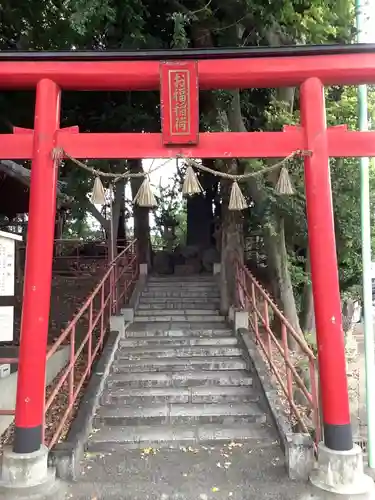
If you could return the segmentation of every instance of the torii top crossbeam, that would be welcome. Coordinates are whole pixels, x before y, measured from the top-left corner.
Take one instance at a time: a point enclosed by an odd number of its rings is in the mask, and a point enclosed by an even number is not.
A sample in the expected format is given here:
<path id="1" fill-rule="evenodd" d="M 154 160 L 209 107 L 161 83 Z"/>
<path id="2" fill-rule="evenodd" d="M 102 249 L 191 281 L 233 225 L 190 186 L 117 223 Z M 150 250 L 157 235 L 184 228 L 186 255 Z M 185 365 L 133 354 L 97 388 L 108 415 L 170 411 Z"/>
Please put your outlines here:
<path id="1" fill-rule="evenodd" d="M 299 85 L 309 77 L 317 77 L 326 85 L 349 85 L 365 83 L 375 83 L 375 44 L 356 44 L 352 45 L 292 46 L 271 48 L 197 49 L 173 50 L 125 51 L 18 52 L 0 52 L 0 88 L 26 88 L 35 87 L 37 81 L 46 76 L 52 78 L 62 89 L 77 90 L 157 90 L 159 86 L 159 61 L 177 61 L 198 60 L 199 86 L 201 90 L 291 86 Z"/>
<path id="2" fill-rule="evenodd" d="M 319 78 L 324 85 L 339 84 L 358 84 L 375 82 L 375 45 L 352 45 L 314 46 L 159 51 L 117 52 L 0 52 L 0 89 L 18 89 L 35 88 L 40 79 L 49 78 L 63 90 L 111 90 L 116 91 L 153 90 L 160 89 L 164 109 L 172 91 L 172 82 L 168 82 L 168 71 L 162 61 L 170 61 L 169 69 L 178 68 L 187 72 L 190 85 L 190 101 L 185 104 L 190 133 L 185 135 L 171 132 L 169 123 L 173 118 L 164 113 L 162 134 L 95 134 L 79 133 L 76 127 L 57 131 L 57 143 L 76 158 L 167 158 L 179 155 L 210 158 L 227 157 L 277 157 L 286 156 L 296 149 L 305 149 L 305 142 L 301 130 L 288 128 L 284 132 L 238 133 L 231 135 L 220 133 L 199 133 L 198 116 L 198 93 L 193 89 L 223 89 L 296 86 L 312 77 Z M 343 128 L 333 128 L 328 131 L 329 157 L 375 156 L 375 132 L 348 132 Z M 0 157 L 15 160 L 32 158 L 32 138 L 26 131 L 15 128 L 16 135 L 0 135 Z M 171 99 L 168 107 L 173 108 Z"/>

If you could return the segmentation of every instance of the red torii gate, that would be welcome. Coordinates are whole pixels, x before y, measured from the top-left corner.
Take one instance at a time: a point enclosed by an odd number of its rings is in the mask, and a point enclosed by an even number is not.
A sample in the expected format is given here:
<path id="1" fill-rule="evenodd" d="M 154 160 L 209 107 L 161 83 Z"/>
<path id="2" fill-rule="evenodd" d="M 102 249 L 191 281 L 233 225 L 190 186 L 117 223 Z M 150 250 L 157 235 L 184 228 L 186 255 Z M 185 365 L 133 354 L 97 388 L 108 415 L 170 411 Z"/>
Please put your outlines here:
<path id="1" fill-rule="evenodd" d="M 297 150 L 309 150 L 312 154 L 304 158 L 310 254 L 317 332 L 325 445 L 332 450 L 345 451 L 353 448 L 348 397 L 333 216 L 329 166 L 329 157 L 346 157 L 375 156 L 375 132 L 348 132 L 345 126 L 326 129 L 324 86 L 336 84 L 354 85 L 375 82 L 375 46 L 369 45 L 298 47 L 138 52 L 0 53 L 0 89 L 36 89 L 35 125 L 33 130 L 14 128 L 14 134 L 0 134 L 0 159 L 32 159 L 30 205 L 17 395 L 14 453 L 31 453 L 41 447 L 45 385 L 45 365 L 50 297 L 56 193 L 58 169 L 52 157 L 52 149 L 59 146 L 75 158 L 167 158 L 181 156 L 200 158 L 261 157 L 284 157 Z M 198 133 L 198 90 L 298 86 L 301 90 L 301 127 L 285 127 L 283 132 L 215 133 Z M 60 129 L 60 104 L 61 90 L 110 90 L 114 91 L 155 90 L 160 88 L 162 101 L 162 133 L 80 133 L 76 126 Z"/>

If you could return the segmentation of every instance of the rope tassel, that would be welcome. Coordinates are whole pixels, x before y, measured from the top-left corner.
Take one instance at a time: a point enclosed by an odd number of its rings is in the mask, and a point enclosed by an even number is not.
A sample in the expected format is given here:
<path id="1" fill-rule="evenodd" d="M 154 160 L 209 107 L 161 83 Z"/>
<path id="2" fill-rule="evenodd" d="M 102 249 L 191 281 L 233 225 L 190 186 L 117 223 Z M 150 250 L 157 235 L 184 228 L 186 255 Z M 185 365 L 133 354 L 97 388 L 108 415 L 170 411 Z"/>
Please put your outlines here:
<path id="1" fill-rule="evenodd" d="M 275 187 L 275 191 L 280 194 L 283 195 L 293 195 L 295 192 L 289 173 L 286 167 L 284 165 L 281 169 L 278 181 Z"/>
<path id="2" fill-rule="evenodd" d="M 230 211 L 231 210 L 240 211 L 245 209 L 249 207 L 248 206 L 245 198 L 243 194 L 242 193 L 237 181 L 234 181 L 231 188 L 230 198 L 228 207 Z"/>
<path id="3" fill-rule="evenodd" d="M 104 187 L 101 180 L 99 176 L 98 175 L 95 179 L 91 197 L 91 202 L 95 205 L 103 205 L 106 203 L 105 196 L 105 192 Z"/>
<path id="4" fill-rule="evenodd" d="M 187 195 L 187 196 L 196 194 L 200 194 L 203 190 L 201 185 L 195 172 L 191 165 L 190 164 L 187 168 L 182 190 L 183 195 Z"/>
<path id="5" fill-rule="evenodd" d="M 137 203 L 140 206 L 149 208 L 153 208 L 157 206 L 156 199 L 151 189 L 150 183 L 148 177 L 145 177 L 140 187 L 133 200 L 133 203 Z"/>

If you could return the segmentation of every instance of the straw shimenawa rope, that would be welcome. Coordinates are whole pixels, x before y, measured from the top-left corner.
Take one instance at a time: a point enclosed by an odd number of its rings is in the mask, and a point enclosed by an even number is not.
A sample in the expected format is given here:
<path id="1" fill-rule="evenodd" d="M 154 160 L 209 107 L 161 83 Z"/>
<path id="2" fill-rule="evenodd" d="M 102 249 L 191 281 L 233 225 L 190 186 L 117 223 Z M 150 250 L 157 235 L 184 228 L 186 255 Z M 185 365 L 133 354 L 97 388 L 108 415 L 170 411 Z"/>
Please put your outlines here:
<path id="1" fill-rule="evenodd" d="M 261 169 L 257 171 L 244 174 L 231 174 L 212 169 L 201 164 L 190 158 L 179 157 L 177 158 L 186 160 L 187 168 L 182 190 L 184 195 L 192 195 L 201 193 L 203 190 L 198 178 L 194 169 L 209 173 L 215 176 L 233 181 L 230 198 L 228 209 L 232 210 L 242 210 L 247 208 L 246 200 L 242 193 L 238 183 L 280 169 L 280 173 L 278 181 L 274 190 L 280 194 L 294 194 L 294 189 L 286 165 L 292 159 L 299 156 L 310 156 L 312 152 L 308 151 L 296 150 L 279 162 L 271 166 Z M 152 192 L 149 180 L 150 174 L 163 167 L 170 159 L 154 168 L 151 167 L 149 172 L 144 172 L 134 173 L 126 171 L 120 174 L 116 173 L 104 172 L 89 166 L 82 162 L 74 158 L 61 148 L 54 148 L 52 152 L 52 156 L 55 161 L 60 161 L 64 158 L 68 158 L 78 166 L 91 173 L 95 176 L 93 195 L 93 199 L 103 202 L 104 198 L 104 188 L 100 178 L 111 178 L 114 185 L 119 179 L 141 178 L 145 178 L 133 200 L 133 202 L 145 207 L 151 208 L 156 206 L 156 199 Z"/>

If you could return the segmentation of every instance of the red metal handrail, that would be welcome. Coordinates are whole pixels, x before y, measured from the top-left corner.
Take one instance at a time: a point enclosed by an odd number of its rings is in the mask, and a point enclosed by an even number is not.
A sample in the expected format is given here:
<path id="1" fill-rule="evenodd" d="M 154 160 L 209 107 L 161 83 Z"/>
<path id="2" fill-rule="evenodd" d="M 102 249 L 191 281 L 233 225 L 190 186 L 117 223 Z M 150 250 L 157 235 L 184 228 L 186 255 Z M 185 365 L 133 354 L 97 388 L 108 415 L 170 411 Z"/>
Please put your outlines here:
<path id="1" fill-rule="evenodd" d="M 320 439 L 320 421 L 317 376 L 317 359 L 302 335 L 298 334 L 266 292 L 247 268 L 237 261 L 236 266 L 237 299 L 239 307 L 249 312 L 249 325 L 255 336 L 256 343 L 260 346 L 262 354 L 288 402 L 289 415 L 300 427 L 303 432 L 309 433 L 310 431 L 304 417 L 302 409 L 295 401 L 295 389 L 301 391 L 305 398 L 306 410 L 312 414 L 312 419 L 315 429 L 314 438 L 317 443 Z M 307 362 L 309 369 L 310 391 L 306 385 L 296 368 L 296 364 L 304 358 Z M 277 317 L 281 325 L 281 338 L 277 338 L 270 325 L 270 312 Z M 289 347 L 292 338 L 295 349 Z"/>
<path id="2" fill-rule="evenodd" d="M 107 268 L 110 258 L 108 248 L 108 241 L 104 240 L 62 239 L 54 239 L 53 276 L 57 275 L 76 278 L 91 278 L 94 274 L 98 275 L 103 272 Z M 119 252 L 123 250 L 127 245 L 126 239 L 116 240 L 116 247 Z M 18 247 L 19 251 L 23 252 L 22 260 L 24 265 L 26 246 L 26 242 L 22 242 Z M 92 254 L 84 254 L 82 250 L 86 244 L 91 246 Z"/>
<path id="3" fill-rule="evenodd" d="M 52 423 L 57 425 L 47 431 L 44 424 L 44 441 L 51 449 L 60 438 L 69 420 L 76 407 L 81 390 L 91 373 L 92 366 L 103 346 L 106 334 L 109 328 L 111 314 L 118 314 L 122 305 L 129 299 L 133 287 L 138 277 L 139 268 L 135 248 L 135 241 L 133 241 L 112 261 L 103 277 L 68 326 L 64 330 L 47 353 L 47 360 L 63 345 L 68 343 L 70 347 L 70 356 L 69 363 L 56 378 L 47 393 L 45 407 L 45 423 L 48 419 L 48 412 L 53 411 L 53 404 L 57 397 L 62 398 L 63 413 L 58 415 L 58 421 Z"/>

